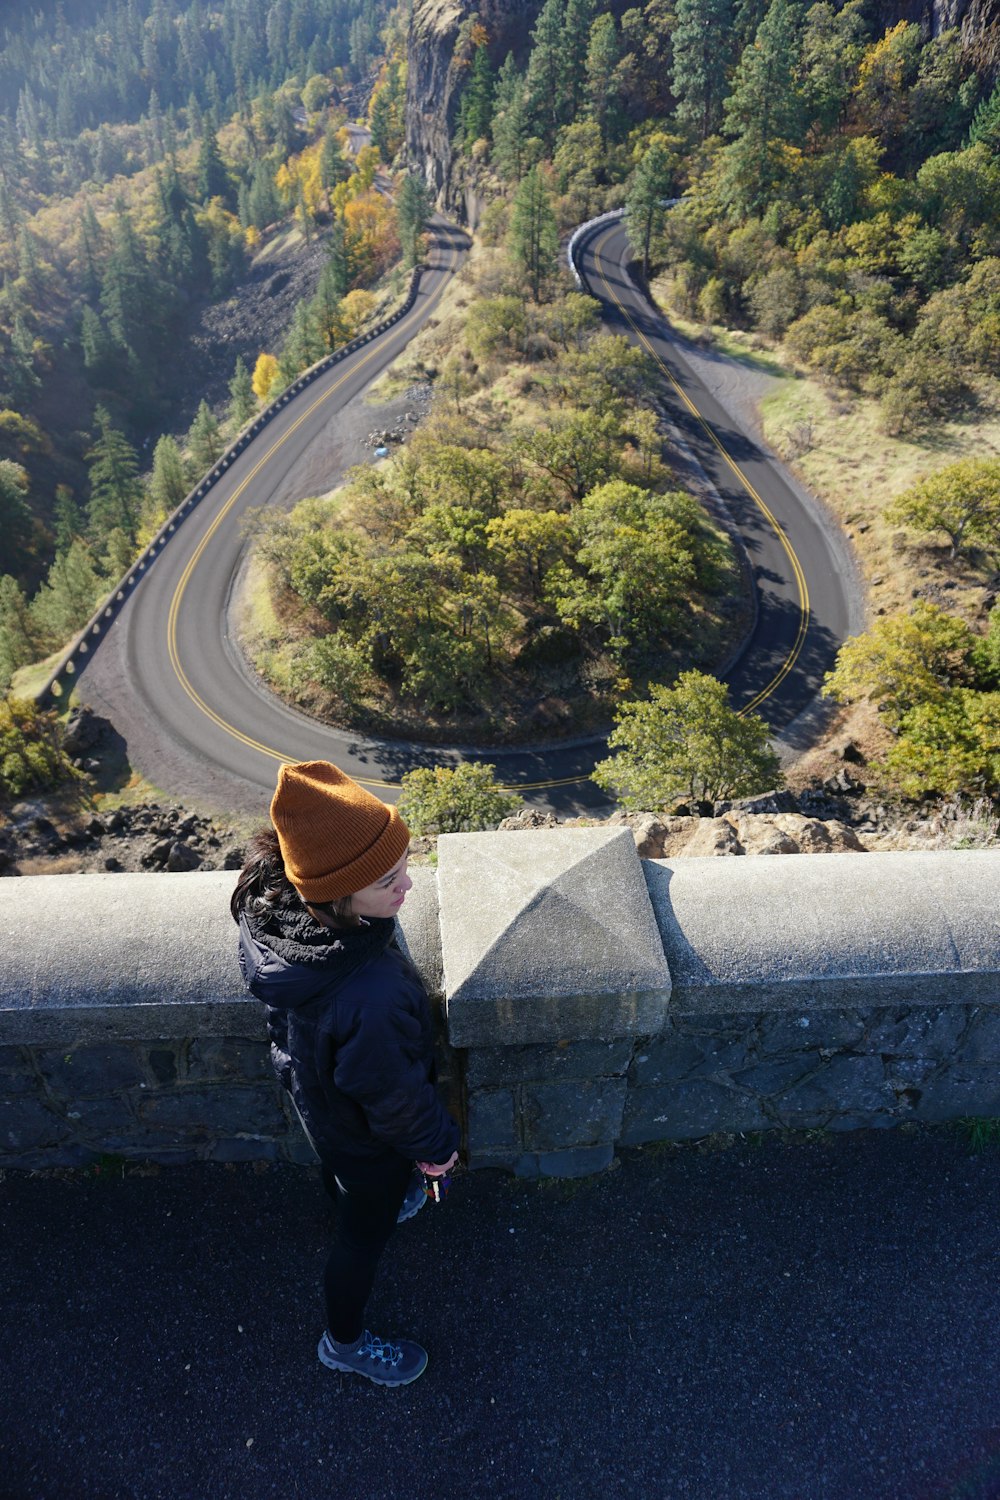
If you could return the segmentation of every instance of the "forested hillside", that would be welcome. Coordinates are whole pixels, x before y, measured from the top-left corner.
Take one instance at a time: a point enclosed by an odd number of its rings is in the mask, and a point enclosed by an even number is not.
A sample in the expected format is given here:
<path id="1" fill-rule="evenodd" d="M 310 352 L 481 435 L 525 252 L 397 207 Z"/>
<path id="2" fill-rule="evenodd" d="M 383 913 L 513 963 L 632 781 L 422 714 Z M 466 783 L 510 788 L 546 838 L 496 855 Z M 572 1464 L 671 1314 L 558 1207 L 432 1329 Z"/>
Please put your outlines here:
<path id="1" fill-rule="evenodd" d="M 889 753 L 871 775 L 906 793 L 1000 791 L 1000 612 L 985 620 L 1000 552 L 995 415 L 1000 406 L 1000 93 L 992 67 L 996 38 L 990 31 L 938 30 L 861 0 L 807 5 L 788 0 L 651 0 L 642 8 L 607 8 L 591 0 L 545 0 L 519 45 L 517 8 L 491 4 L 456 21 L 418 0 L 414 33 L 425 53 L 444 43 L 449 53 L 450 200 L 476 202 L 486 236 L 516 232 L 511 207 L 533 195 L 564 230 L 611 207 L 623 206 L 639 272 L 653 282 L 667 310 L 697 325 L 750 331 L 787 366 L 817 378 L 848 414 L 856 403 L 875 403 L 886 439 L 907 440 L 909 471 L 875 524 L 914 581 L 918 605 L 889 617 L 843 655 L 829 689 L 840 701 L 877 703 Z M 954 588 L 974 607 L 968 619 L 940 607 Z M 955 464 L 946 464 L 955 423 L 965 424 Z M 434 133 L 423 116 L 410 135 L 415 148 Z M 411 79 L 431 76 L 427 57 L 411 58 Z M 926 472 L 912 476 L 914 450 L 925 455 Z M 983 449 L 970 437 L 982 423 Z"/>
<path id="2" fill-rule="evenodd" d="M 387 7 L 371 0 L 229 0 L 213 6 L 197 0 L 85 0 L 6 11 L 0 20 L 0 684 L 18 665 L 63 645 L 129 563 L 143 539 L 218 455 L 226 439 L 300 370 L 352 335 L 373 304 L 367 289 L 401 253 L 397 213 L 373 185 L 380 151 L 357 146 L 343 130 L 348 106 L 376 91 L 384 96 L 379 140 L 389 156 L 401 140 L 402 83 L 378 72 Z M 232 293 L 284 227 L 293 231 L 302 253 L 318 259 L 315 294 L 300 304 L 276 348 L 254 348 L 230 370 L 227 409 L 205 405 L 189 340 L 204 307 Z"/>

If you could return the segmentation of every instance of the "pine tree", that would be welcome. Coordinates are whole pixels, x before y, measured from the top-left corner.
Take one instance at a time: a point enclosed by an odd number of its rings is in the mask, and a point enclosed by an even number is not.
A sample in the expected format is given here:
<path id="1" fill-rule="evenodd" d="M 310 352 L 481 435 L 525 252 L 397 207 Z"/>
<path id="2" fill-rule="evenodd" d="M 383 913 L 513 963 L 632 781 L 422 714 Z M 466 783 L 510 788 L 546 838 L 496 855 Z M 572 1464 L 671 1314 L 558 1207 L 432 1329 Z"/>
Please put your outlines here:
<path id="1" fill-rule="evenodd" d="M 80 507 L 71 488 L 61 484 L 56 487 L 53 526 L 56 552 L 67 552 L 75 539 L 83 537 L 85 527 Z"/>
<path id="2" fill-rule="evenodd" d="M 219 150 L 214 118 L 210 115 L 206 121 L 206 129 L 201 141 L 196 171 L 196 194 L 200 202 L 207 203 L 214 197 L 219 197 L 227 204 L 231 196 L 231 184 Z"/>
<path id="3" fill-rule="evenodd" d="M 762 211 L 773 198 L 774 189 L 782 174 L 778 148 L 782 142 L 800 142 L 806 121 L 799 71 L 801 48 L 801 8 L 794 0 L 773 0 L 752 44 L 744 49 L 733 79 L 732 90 L 725 102 L 723 132 L 733 139 L 722 154 L 721 195 L 728 208 L 743 217 Z"/>
<path id="4" fill-rule="evenodd" d="M 555 216 L 539 168 L 535 165 L 526 175 L 519 186 L 513 200 L 509 240 L 511 255 L 526 276 L 535 301 L 539 301 L 543 285 L 555 271 L 558 251 L 558 231 Z"/>
<path id="5" fill-rule="evenodd" d="M 591 112 L 598 124 L 604 141 L 612 134 L 611 125 L 615 102 L 615 71 L 620 59 L 620 45 L 613 15 L 605 12 L 594 21 L 589 38 L 586 68 L 586 94 Z"/>
<path id="6" fill-rule="evenodd" d="M 419 241 L 430 212 L 430 202 L 427 188 L 423 180 L 407 173 L 404 177 L 397 196 L 397 214 L 399 234 L 406 267 L 416 266 L 419 256 Z"/>
<path id="7" fill-rule="evenodd" d="M 234 429 L 238 432 L 248 423 L 257 410 L 257 403 L 253 393 L 251 376 L 242 357 L 238 357 L 229 388 L 230 395 L 229 418 Z"/>
<path id="8" fill-rule="evenodd" d="M 67 553 L 57 555 L 42 586 L 29 606 L 30 628 L 41 637 L 39 645 L 47 651 L 64 644 L 86 623 L 102 590 L 90 547 L 80 539 L 73 542 Z"/>
<path id="9" fill-rule="evenodd" d="M 36 653 L 35 642 L 25 595 L 14 577 L 5 575 L 0 577 L 0 694 L 7 694 L 14 673 L 33 659 Z"/>
<path id="10" fill-rule="evenodd" d="M 512 53 L 508 53 L 498 75 L 491 126 L 493 145 L 492 158 L 498 172 L 508 182 L 519 181 L 529 164 L 529 115 L 525 94 L 525 81 L 517 66 Z"/>
<path id="11" fill-rule="evenodd" d="M 1000 83 L 993 90 L 978 106 L 968 133 L 967 144 L 970 147 L 983 140 L 995 154 L 1000 148 Z"/>
<path id="12" fill-rule="evenodd" d="M 559 112 L 563 123 L 572 123 L 580 112 L 586 90 L 589 41 L 596 7 L 595 0 L 566 0 L 563 33 L 563 42 L 559 68 Z"/>
<path id="13" fill-rule="evenodd" d="M 550 146 L 554 143 L 557 128 L 563 121 L 560 114 L 560 81 L 562 69 L 562 48 L 564 24 L 564 0 L 546 0 L 532 33 L 532 47 L 526 75 L 526 98 L 530 129 Z"/>
<path id="14" fill-rule="evenodd" d="M 191 453 L 192 465 L 199 476 L 212 467 L 221 455 L 223 448 L 219 425 L 206 401 L 202 399 L 188 434 L 188 443 Z"/>
<path id="15" fill-rule="evenodd" d="M 476 140 L 489 137 L 497 77 L 490 61 L 487 45 L 483 43 L 476 48 L 468 81 L 461 97 L 458 114 L 458 132 L 465 150 L 470 151 Z"/>
<path id="16" fill-rule="evenodd" d="M 22 466 L 8 459 L 0 459 L 0 572 L 19 573 L 28 560 L 28 551 L 32 530 L 32 515 L 28 504 L 29 476 Z"/>
<path id="17" fill-rule="evenodd" d="M 322 338 L 327 352 L 333 352 L 341 338 L 341 333 L 339 312 L 341 300 L 338 275 L 333 263 L 328 260 L 321 273 L 319 283 L 311 304 L 311 309 L 317 330 Z"/>
<path id="18" fill-rule="evenodd" d="M 99 435 L 87 455 L 91 495 L 88 504 L 89 533 L 96 545 L 102 545 L 112 530 L 119 527 L 134 544 L 142 499 L 142 486 L 138 476 L 138 462 L 136 453 L 123 434 L 112 425 L 110 414 L 102 405 L 94 411 Z"/>
<path id="19" fill-rule="evenodd" d="M 154 450 L 152 471 L 148 483 L 148 495 L 158 519 L 169 516 L 184 499 L 188 491 L 188 478 L 180 450 L 174 438 L 169 435 L 162 435 L 158 440 Z"/>
<path id="20" fill-rule="evenodd" d="M 633 174 L 626 198 L 625 219 L 629 240 L 634 250 L 641 254 L 644 274 L 648 279 L 650 268 L 650 246 L 653 235 L 662 224 L 664 213 L 664 200 L 671 191 L 676 167 L 675 159 L 664 145 L 653 141 L 644 154 Z"/>
<path id="21" fill-rule="evenodd" d="M 733 0 L 677 0 L 677 19 L 673 37 L 672 89 L 677 101 L 677 122 L 693 129 L 702 141 L 717 132 L 722 122 L 722 112 L 732 58 Z"/>

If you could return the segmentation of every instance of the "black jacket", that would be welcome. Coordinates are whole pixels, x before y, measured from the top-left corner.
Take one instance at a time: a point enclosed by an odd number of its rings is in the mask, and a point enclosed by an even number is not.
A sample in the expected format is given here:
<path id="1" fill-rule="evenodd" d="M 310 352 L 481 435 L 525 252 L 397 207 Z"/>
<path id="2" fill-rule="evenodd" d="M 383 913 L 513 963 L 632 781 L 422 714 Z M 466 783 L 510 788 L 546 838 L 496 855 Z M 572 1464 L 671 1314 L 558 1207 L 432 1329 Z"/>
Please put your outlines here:
<path id="1" fill-rule="evenodd" d="M 395 942 L 395 922 L 376 918 L 366 925 L 334 933 L 316 922 L 292 900 L 274 913 L 246 910 L 240 921 L 239 961 L 247 988 L 266 1005 L 272 1060 L 279 1078 L 291 1096 L 321 1156 L 328 1153 L 371 1159 L 390 1148 L 411 1160 L 445 1162 L 459 1144 L 459 1129 L 443 1106 L 436 1089 L 431 1016 L 424 985 Z"/>

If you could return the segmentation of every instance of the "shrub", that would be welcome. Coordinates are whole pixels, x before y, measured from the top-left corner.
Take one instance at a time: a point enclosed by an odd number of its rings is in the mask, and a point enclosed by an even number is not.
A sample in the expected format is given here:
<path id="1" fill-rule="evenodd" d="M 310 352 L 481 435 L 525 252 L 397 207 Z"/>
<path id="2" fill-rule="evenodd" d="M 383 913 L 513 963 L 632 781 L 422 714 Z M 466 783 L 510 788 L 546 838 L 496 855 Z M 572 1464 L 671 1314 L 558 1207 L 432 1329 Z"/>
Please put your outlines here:
<path id="1" fill-rule="evenodd" d="M 397 810 L 415 835 L 476 831 L 492 828 L 522 806 L 523 798 L 497 784 L 494 765 L 464 761 L 453 769 L 445 767 L 421 768 L 405 774 L 402 779 L 402 790 Z"/>
<path id="2" fill-rule="evenodd" d="M 70 763 L 58 743 L 56 724 L 53 715 L 41 712 L 31 700 L 7 698 L 0 700 L 0 794 L 9 798 L 22 796 L 28 790 L 43 790 L 65 779 L 70 773 Z"/>

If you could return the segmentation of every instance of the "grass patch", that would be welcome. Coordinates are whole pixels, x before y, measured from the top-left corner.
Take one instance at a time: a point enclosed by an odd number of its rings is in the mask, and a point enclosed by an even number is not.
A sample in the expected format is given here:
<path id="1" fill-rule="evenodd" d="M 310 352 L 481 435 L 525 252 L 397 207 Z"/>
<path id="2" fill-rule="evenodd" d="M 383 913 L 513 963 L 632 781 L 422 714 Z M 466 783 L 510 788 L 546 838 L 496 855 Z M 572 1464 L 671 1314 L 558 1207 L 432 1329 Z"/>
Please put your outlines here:
<path id="1" fill-rule="evenodd" d="M 66 647 L 62 647 L 40 661 L 28 664 L 18 669 L 13 675 L 11 683 L 11 695 L 20 698 L 33 698 L 41 691 L 63 654 Z"/>
<path id="2" fill-rule="evenodd" d="M 1000 1118 L 982 1117 L 964 1117 L 955 1122 L 955 1127 L 966 1142 L 974 1155 L 1000 1147 Z"/>

